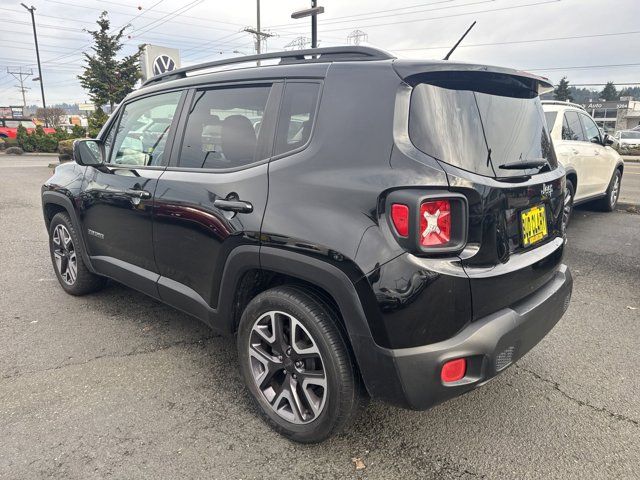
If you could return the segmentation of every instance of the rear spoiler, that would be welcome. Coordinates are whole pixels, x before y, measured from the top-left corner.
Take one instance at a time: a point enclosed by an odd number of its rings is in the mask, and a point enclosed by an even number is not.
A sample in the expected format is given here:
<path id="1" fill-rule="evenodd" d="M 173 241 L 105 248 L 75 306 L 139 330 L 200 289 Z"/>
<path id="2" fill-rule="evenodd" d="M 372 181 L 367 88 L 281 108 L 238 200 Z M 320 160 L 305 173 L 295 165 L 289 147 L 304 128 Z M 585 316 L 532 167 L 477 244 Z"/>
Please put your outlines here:
<path id="1" fill-rule="evenodd" d="M 553 90 L 554 86 L 548 79 L 528 72 L 501 67 L 473 64 L 444 61 L 426 61 L 394 60 L 393 65 L 396 72 L 404 81 L 413 86 L 419 83 L 427 83 L 446 88 L 477 91 L 484 93 L 511 96 L 521 98 L 532 98 Z"/>

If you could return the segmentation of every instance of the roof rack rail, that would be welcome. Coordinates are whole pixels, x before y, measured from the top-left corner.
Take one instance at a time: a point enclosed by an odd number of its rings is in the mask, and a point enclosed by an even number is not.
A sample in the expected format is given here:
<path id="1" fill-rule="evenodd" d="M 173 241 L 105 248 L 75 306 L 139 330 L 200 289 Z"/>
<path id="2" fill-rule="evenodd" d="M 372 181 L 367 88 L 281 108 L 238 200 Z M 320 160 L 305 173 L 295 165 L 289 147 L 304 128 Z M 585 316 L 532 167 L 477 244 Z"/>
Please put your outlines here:
<path id="1" fill-rule="evenodd" d="M 552 105 L 556 105 L 569 106 L 581 109 L 582 110 L 586 111 L 586 110 L 582 105 L 566 101 L 554 100 L 542 100 L 541 104 Z"/>
<path id="2" fill-rule="evenodd" d="M 390 53 L 377 48 L 357 46 L 344 46 L 342 47 L 331 47 L 278 52 L 255 55 L 249 55 L 202 63 L 195 65 L 181 68 L 152 77 L 145 81 L 142 86 L 175 79 L 186 78 L 188 73 L 222 66 L 254 62 L 263 60 L 280 59 L 280 65 L 302 63 L 345 61 L 358 61 L 387 60 L 397 58 Z"/>

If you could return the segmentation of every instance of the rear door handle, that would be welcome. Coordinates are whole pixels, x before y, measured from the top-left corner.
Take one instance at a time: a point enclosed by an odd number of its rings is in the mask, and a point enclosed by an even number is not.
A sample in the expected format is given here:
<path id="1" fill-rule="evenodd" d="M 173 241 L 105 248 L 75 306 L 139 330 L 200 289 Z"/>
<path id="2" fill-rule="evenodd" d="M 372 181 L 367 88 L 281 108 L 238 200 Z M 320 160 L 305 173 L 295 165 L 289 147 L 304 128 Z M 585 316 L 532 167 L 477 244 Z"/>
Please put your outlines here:
<path id="1" fill-rule="evenodd" d="M 215 207 L 221 210 L 229 211 L 237 213 L 251 213 L 253 210 L 252 203 L 240 200 L 235 200 L 217 199 L 212 203 Z"/>
<path id="2" fill-rule="evenodd" d="M 151 197 L 151 193 L 145 190 L 129 189 L 124 192 L 129 196 L 136 198 L 143 199 L 150 199 Z"/>

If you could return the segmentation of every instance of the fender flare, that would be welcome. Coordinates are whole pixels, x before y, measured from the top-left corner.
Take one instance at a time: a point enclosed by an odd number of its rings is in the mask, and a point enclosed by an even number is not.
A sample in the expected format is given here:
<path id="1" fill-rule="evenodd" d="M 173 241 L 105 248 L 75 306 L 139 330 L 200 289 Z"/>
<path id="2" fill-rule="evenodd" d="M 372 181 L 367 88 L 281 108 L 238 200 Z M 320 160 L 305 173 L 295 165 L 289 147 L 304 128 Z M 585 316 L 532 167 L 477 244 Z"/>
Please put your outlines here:
<path id="1" fill-rule="evenodd" d="M 225 323 L 223 329 L 228 332 L 233 332 L 233 301 L 236 287 L 243 274 L 252 269 L 262 269 L 284 274 L 300 279 L 324 289 L 335 301 L 342 315 L 352 349 L 366 388 L 371 396 L 392 401 L 403 397 L 392 353 L 377 345 L 373 338 L 358 290 L 367 279 L 355 275 L 351 278 L 345 271 L 330 262 L 313 256 L 269 246 L 239 246 L 231 253 L 224 270 L 216 316 L 218 320 Z"/>
<path id="2" fill-rule="evenodd" d="M 45 222 L 48 228 L 48 221 L 46 215 L 46 206 L 49 204 L 54 204 L 63 207 L 71 219 L 82 244 L 82 257 L 85 264 L 91 273 L 96 273 L 89 257 L 83 230 L 72 201 L 68 196 L 63 193 L 54 191 L 42 191 L 42 201 L 43 213 L 45 217 Z"/>

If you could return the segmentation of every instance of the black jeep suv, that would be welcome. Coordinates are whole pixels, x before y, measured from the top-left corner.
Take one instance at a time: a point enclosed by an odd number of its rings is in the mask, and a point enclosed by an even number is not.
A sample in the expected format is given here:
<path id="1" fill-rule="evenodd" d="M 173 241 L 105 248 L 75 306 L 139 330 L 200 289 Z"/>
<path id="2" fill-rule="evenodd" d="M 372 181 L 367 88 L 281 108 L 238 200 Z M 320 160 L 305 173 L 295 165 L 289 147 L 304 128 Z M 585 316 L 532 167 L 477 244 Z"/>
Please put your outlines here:
<path id="1" fill-rule="evenodd" d="M 73 162 L 59 167 L 42 188 L 42 202 L 54 268 L 63 288 L 73 296 L 93 292 L 112 278 L 202 320 L 220 333 L 236 334 L 240 365 L 246 384 L 269 423 L 286 436 L 301 442 L 317 442 L 343 429 L 354 416 L 363 398 L 370 396 L 405 408 L 424 409 L 480 386 L 520 358 L 548 333 L 567 309 L 572 289 L 571 273 L 561 261 L 565 242 L 562 221 L 565 178 L 555 158 L 538 95 L 552 87 L 545 79 L 511 69 L 438 61 L 404 61 L 370 47 L 339 47 L 245 57 L 184 68 L 151 79 L 124 100 L 95 140 L 76 141 Z"/>

